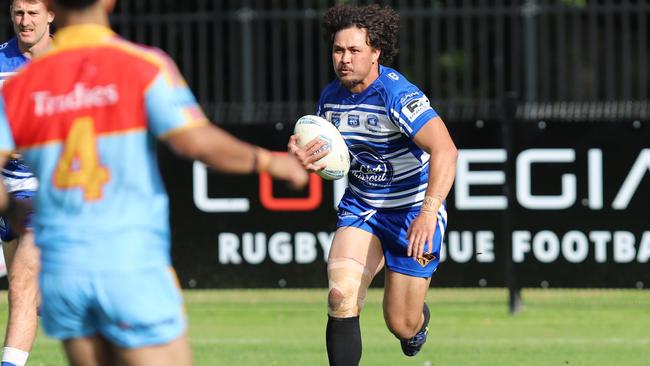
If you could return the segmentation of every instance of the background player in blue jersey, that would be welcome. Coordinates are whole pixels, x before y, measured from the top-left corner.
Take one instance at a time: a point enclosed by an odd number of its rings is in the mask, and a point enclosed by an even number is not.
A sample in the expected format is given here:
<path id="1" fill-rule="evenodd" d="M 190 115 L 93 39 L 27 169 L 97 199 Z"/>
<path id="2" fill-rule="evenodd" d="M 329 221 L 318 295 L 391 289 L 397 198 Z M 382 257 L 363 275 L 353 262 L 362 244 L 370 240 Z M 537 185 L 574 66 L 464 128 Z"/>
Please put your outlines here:
<path id="1" fill-rule="evenodd" d="M 172 61 L 162 51 L 125 41 L 110 30 L 108 14 L 115 6 L 115 0 L 55 0 L 48 2 L 57 15 L 58 31 L 52 50 L 29 65 L 5 84 L 0 101 L 0 164 L 4 164 L 9 153 L 18 147 L 40 182 L 37 196 L 33 229 L 41 255 L 40 287 L 42 295 L 41 317 L 43 328 L 49 335 L 62 340 L 70 365 L 133 365 L 182 366 L 192 364 L 182 300 L 171 266 L 168 200 L 156 162 L 156 138 L 165 141 L 180 155 L 199 160 L 220 171 L 244 174 L 263 172 L 301 188 L 308 182 L 308 175 L 295 158 L 285 154 L 275 154 L 237 139 L 207 121 L 195 98 Z M 16 200 L 0 186 L 0 213 L 22 212 Z"/>
<path id="2" fill-rule="evenodd" d="M 8 270 L 9 288 L 8 294 L 9 310 L 2 357 L 2 366 L 24 365 L 27 359 L 36 335 L 37 323 L 38 291 L 37 281 L 38 265 L 38 250 L 34 244 L 33 233 L 29 229 L 19 237 L 7 217 L 0 217 L 0 238 L 3 242 L 3 251 Z M 13 0 L 10 5 L 10 14 L 16 36 L 0 46 L 0 78 L 2 82 L 32 58 L 43 52 L 51 45 L 50 26 L 55 14 L 48 10 L 42 0 Z M 30 200 L 37 188 L 38 182 L 27 166 L 20 159 L 12 159 L 2 168 L 2 179 L 9 192 L 18 199 Z"/>
<path id="3" fill-rule="evenodd" d="M 323 18 L 326 40 L 331 47 L 333 65 L 337 79 L 322 91 L 317 113 L 337 126 L 345 139 L 351 155 L 351 167 L 348 175 L 349 185 L 339 205 L 337 230 L 329 253 L 328 266 L 329 291 L 328 298 L 329 314 L 326 335 L 328 357 L 331 365 L 357 365 L 361 357 L 361 341 L 359 317 L 367 289 L 375 275 L 385 266 L 384 316 L 388 328 L 400 341 L 403 352 L 409 356 L 416 355 L 426 340 L 430 315 L 425 300 L 431 277 L 438 265 L 441 244 L 447 220 L 444 202 L 454 180 L 457 151 L 442 120 L 431 107 L 426 96 L 397 71 L 386 66 L 395 54 L 399 17 L 394 10 L 376 5 L 361 6 L 337 5 L 327 11 Z M 301 149 L 296 145 L 296 136 L 292 136 L 288 146 L 308 170 L 322 169 L 314 163 L 328 152 L 319 152 L 323 144 L 316 139 Z"/>

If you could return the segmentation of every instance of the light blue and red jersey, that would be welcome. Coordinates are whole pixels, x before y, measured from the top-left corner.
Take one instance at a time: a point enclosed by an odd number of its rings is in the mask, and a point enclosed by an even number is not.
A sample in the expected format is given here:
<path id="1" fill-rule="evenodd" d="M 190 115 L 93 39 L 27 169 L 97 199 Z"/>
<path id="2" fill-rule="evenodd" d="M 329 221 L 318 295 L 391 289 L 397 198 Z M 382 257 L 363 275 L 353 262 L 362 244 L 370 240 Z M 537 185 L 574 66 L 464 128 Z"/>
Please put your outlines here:
<path id="1" fill-rule="evenodd" d="M 0 107 L 0 151 L 19 149 L 40 182 L 35 208 L 37 213 L 34 224 L 37 245 L 41 248 L 43 269 L 129 270 L 170 264 L 169 247 L 168 199 L 157 166 L 155 150 L 156 138 L 163 138 L 178 131 L 208 123 L 194 97 L 171 60 L 161 51 L 137 45 L 124 40 L 107 28 L 95 25 L 83 25 L 59 29 L 55 38 L 53 50 L 33 61 L 4 85 Z"/>

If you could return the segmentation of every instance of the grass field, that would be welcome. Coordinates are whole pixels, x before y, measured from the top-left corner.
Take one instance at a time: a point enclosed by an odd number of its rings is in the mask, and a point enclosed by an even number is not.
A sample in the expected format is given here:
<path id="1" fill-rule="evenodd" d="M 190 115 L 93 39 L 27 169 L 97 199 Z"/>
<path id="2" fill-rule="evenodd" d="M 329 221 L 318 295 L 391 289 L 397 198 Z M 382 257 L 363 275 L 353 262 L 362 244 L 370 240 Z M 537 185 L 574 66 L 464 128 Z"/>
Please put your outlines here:
<path id="1" fill-rule="evenodd" d="M 533 366 L 562 365 L 650 365 L 650 291 L 628 290 L 523 290 L 524 311 L 516 316 L 507 315 L 507 292 L 502 289 L 430 289 L 428 299 L 432 312 L 429 340 L 420 354 L 412 359 L 402 356 L 397 340 L 386 330 L 381 313 L 381 290 L 370 291 L 361 321 L 364 348 L 361 365 L 418 365 L 422 366 L 465 365 Z M 214 291 L 186 291 L 185 296 L 190 319 L 190 335 L 196 365 L 327 365 L 324 340 L 326 290 L 240 290 Z M 39 334 L 28 365 L 65 365 L 59 344 Z M 7 300 L 0 303 L 0 320 L 5 323 Z"/>

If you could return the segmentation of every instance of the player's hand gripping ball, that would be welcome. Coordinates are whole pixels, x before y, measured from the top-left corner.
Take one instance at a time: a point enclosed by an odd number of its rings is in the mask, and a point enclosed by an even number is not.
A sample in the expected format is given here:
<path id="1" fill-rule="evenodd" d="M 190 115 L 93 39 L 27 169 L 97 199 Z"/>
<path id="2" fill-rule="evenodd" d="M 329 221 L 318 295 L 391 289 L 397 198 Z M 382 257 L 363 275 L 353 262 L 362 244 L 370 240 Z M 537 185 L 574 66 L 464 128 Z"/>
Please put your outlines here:
<path id="1" fill-rule="evenodd" d="M 316 164 L 323 164 L 325 168 L 316 172 L 318 175 L 327 180 L 335 180 L 340 179 L 347 175 L 350 167 L 350 158 L 347 146 L 342 136 L 336 127 L 332 123 L 321 117 L 313 115 L 307 115 L 300 118 L 296 123 L 294 129 L 294 134 L 298 136 L 297 144 L 301 148 L 316 137 L 325 142 L 323 149 L 329 150 L 328 154 L 316 162 Z"/>

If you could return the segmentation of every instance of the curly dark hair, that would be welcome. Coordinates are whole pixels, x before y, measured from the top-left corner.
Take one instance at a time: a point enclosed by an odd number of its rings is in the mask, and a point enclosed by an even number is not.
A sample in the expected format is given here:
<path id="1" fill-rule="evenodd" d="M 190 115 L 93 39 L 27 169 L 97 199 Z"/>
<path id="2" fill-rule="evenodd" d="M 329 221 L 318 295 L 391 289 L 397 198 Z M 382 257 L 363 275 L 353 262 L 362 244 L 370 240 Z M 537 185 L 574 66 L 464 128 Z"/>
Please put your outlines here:
<path id="1" fill-rule="evenodd" d="M 331 46 L 333 43 L 335 34 L 341 30 L 355 26 L 362 29 L 366 29 L 368 34 L 368 44 L 372 47 L 381 51 L 379 62 L 388 66 L 392 61 L 394 56 L 398 54 L 397 43 L 397 36 L 399 28 L 399 14 L 393 9 L 388 6 L 383 7 L 376 4 L 361 6 L 357 6 L 345 4 L 337 4 L 326 11 L 322 19 L 322 24 L 324 32 L 324 39 Z"/>

